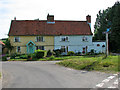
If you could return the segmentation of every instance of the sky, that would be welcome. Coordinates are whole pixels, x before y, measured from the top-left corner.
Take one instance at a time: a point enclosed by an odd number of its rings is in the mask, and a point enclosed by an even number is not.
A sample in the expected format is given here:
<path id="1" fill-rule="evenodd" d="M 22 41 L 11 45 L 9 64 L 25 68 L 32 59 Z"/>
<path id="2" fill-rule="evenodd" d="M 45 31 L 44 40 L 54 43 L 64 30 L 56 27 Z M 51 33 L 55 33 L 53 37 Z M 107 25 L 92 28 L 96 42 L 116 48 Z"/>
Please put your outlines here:
<path id="1" fill-rule="evenodd" d="M 97 13 L 98 15 L 99 10 L 104 10 L 108 8 L 108 7 L 112 7 L 115 3 L 116 2 L 120 0 L 0 0 L 0 39 L 2 38 L 6 38 L 8 37 L 7 33 L 8 34 L 11 22 L 12 19 L 13 21 L 15 16 L 16 18 L 16 20 L 32 20 L 40 18 L 38 19 L 41 20 L 46 20 L 47 18 L 47 14 L 54 15 L 55 20 L 68 20 L 85 21 L 86 19 L 86 17 L 88 14 L 91 15 L 91 25 L 92 33 L 94 30 L 94 26 L 97 15 L 96 17 Z"/>

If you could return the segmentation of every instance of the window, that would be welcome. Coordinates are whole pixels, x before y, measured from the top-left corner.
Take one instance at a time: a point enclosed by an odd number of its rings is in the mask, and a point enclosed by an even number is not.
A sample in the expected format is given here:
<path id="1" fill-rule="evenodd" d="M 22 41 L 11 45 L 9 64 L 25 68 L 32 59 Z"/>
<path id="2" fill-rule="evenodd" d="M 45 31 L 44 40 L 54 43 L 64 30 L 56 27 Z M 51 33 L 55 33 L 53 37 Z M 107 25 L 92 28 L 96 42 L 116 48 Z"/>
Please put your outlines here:
<path id="1" fill-rule="evenodd" d="M 41 49 L 39 50 L 44 50 L 44 46 L 36 46 L 36 50 Z"/>
<path id="2" fill-rule="evenodd" d="M 66 35 L 65 37 L 61 37 L 61 41 L 69 41 L 68 37 Z"/>
<path id="3" fill-rule="evenodd" d="M 20 42 L 20 38 L 19 37 L 15 37 L 14 40 L 16 42 Z"/>
<path id="4" fill-rule="evenodd" d="M 84 37 L 83 36 L 82 41 L 88 41 L 87 38 L 88 37 Z"/>
<path id="5" fill-rule="evenodd" d="M 61 46 L 61 51 L 64 52 L 65 52 L 65 46 Z"/>
<path id="6" fill-rule="evenodd" d="M 21 47 L 19 45 L 17 48 L 17 52 L 21 52 Z"/>
<path id="7" fill-rule="evenodd" d="M 44 40 L 43 41 L 43 36 L 37 36 L 36 38 L 36 42 L 43 42 Z"/>
<path id="8" fill-rule="evenodd" d="M 101 44 L 97 44 L 98 48 L 100 45 Z"/>

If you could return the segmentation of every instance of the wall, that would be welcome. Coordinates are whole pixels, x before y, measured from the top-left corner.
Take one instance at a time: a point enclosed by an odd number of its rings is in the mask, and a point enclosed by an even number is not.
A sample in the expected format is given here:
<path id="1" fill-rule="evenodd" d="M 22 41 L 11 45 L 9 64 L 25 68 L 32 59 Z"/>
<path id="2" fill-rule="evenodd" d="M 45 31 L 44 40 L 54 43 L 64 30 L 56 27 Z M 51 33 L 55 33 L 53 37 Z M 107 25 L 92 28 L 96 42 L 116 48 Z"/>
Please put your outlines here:
<path id="1" fill-rule="evenodd" d="M 36 42 L 35 39 L 36 41 L 36 36 L 19 36 L 20 38 L 20 42 L 14 42 L 14 36 L 10 36 L 9 38 L 12 46 L 14 46 L 14 48 L 12 52 L 13 53 L 17 52 L 17 46 L 21 46 L 21 53 L 27 53 L 27 49 L 26 45 L 30 40 L 36 44 L 36 46 L 44 46 L 45 48 L 45 50 L 50 50 L 48 49 L 53 50 L 54 48 L 54 36 L 44 36 L 44 42 Z"/>
<path id="2" fill-rule="evenodd" d="M 67 36 L 69 37 L 69 41 L 61 41 L 61 38 L 62 36 L 55 36 L 54 39 L 55 42 L 53 43 L 55 44 L 54 49 L 60 49 L 62 45 L 63 46 L 68 46 L 68 51 L 81 52 L 82 52 L 84 47 L 89 46 L 92 46 L 92 35 L 81 35 L 77 36 Z M 84 36 L 87 37 L 87 41 L 82 41 L 82 40 Z M 88 51 L 90 51 L 89 47 L 88 47 Z M 64 37 L 65 36 L 63 36 L 63 37 Z"/>
<path id="3" fill-rule="evenodd" d="M 105 41 L 103 42 L 93 42 L 93 46 L 91 46 L 91 49 L 94 49 L 96 53 L 105 53 L 106 51 L 106 42 Z M 105 45 L 105 47 L 101 47 L 104 45 Z M 98 43 L 100 46 L 97 46 Z"/>

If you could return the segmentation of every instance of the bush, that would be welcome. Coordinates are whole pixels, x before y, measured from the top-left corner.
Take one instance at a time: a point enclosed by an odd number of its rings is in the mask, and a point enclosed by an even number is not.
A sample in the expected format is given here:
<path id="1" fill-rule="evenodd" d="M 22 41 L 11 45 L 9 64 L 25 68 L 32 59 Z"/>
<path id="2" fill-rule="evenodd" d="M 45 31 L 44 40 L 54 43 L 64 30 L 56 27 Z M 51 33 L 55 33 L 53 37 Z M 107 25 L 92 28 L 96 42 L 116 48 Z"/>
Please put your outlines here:
<path id="1" fill-rule="evenodd" d="M 76 56 L 80 56 L 81 54 L 81 52 L 79 52 L 75 53 Z"/>
<path id="2" fill-rule="evenodd" d="M 45 50 L 41 50 L 39 49 L 35 51 L 35 56 L 37 59 L 42 58 L 45 56 L 46 51 Z"/>
<path id="3" fill-rule="evenodd" d="M 62 49 L 57 49 L 52 51 L 56 52 L 55 53 L 56 58 L 57 57 L 61 56 L 62 51 L 60 50 Z"/>
<path id="4" fill-rule="evenodd" d="M 21 55 L 20 58 L 23 59 L 27 59 L 29 57 L 26 55 Z"/>
<path id="5" fill-rule="evenodd" d="M 73 51 L 69 51 L 67 55 L 73 56 L 75 53 Z"/>
<path id="6" fill-rule="evenodd" d="M 52 54 L 51 50 L 48 50 L 47 55 L 48 57 L 52 55 Z"/>
<path id="7" fill-rule="evenodd" d="M 55 58 L 53 55 L 52 56 L 47 59 L 49 60 L 54 60 Z"/>
<path id="8" fill-rule="evenodd" d="M 5 56 L 3 56 L 2 59 L 2 61 L 7 61 L 7 57 Z"/>
<path id="9" fill-rule="evenodd" d="M 10 57 L 11 59 L 15 59 L 16 55 L 17 54 L 11 54 Z"/>

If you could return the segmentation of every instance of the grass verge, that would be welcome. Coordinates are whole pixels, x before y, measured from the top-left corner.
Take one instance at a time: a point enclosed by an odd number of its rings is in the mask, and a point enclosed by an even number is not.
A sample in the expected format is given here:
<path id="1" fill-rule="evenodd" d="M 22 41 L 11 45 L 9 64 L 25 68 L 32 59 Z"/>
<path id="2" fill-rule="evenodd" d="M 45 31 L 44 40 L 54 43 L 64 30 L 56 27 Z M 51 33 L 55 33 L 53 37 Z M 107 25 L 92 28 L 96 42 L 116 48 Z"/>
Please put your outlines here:
<path id="1" fill-rule="evenodd" d="M 79 70 L 85 70 L 89 71 L 93 70 L 96 71 L 111 72 L 120 72 L 120 58 L 119 60 L 120 56 L 108 56 L 107 58 L 103 59 L 103 56 L 95 57 L 91 57 L 81 56 L 77 56 L 73 57 L 75 56 L 71 57 L 70 59 L 70 57 L 67 59 L 57 63 L 58 64 L 63 66 L 68 67 Z"/>

